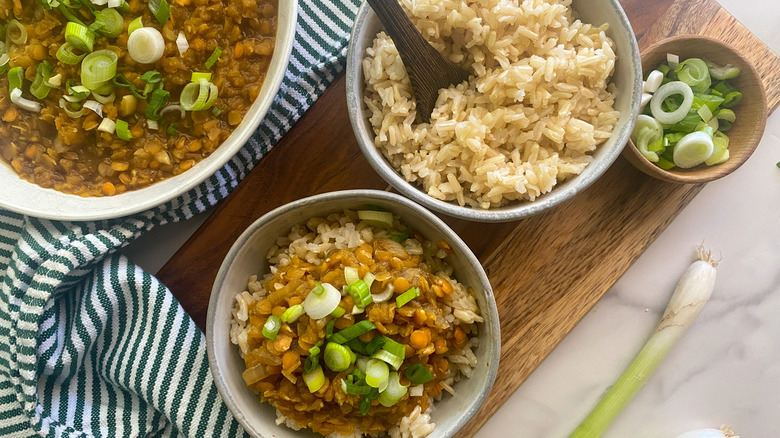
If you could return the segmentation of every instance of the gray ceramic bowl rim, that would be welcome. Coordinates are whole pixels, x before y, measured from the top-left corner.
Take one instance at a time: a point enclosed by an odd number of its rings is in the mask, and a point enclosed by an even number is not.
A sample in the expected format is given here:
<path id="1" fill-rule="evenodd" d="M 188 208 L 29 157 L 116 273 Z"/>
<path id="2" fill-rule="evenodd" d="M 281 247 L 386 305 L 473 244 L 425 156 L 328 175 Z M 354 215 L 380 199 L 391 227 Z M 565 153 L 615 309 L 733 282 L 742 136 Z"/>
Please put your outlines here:
<path id="1" fill-rule="evenodd" d="M 296 1 L 289 1 L 279 8 L 284 27 L 280 26 L 277 32 L 276 47 L 261 91 L 242 121 L 215 151 L 186 172 L 146 187 L 109 197 L 82 197 L 44 188 L 20 178 L 6 163 L 0 163 L 0 181 L 7 185 L 5 195 L 0 197 L 0 208 L 31 216 L 50 219 L 76 221 L 111 219 L 130 215 L 152 209 L 188 192 L 212 176 L 237 154 L 257 129 L 270 108 L 277 95 L 288 67 L 297 28 L 298 5 Z"/>
<path id="2" fill-rule="evenodd" d="M 591 163 L 589 167 L 596 166 L 596 170 L 576 176 L 577 184 L 556 188 L 532 202 L 524 202 L 499 209 L 480 210 L 433 198 L 407 181 L 394 169 L 390 166 L 367 132 L 361 131 L 358 126 L 363 116 L 363 104 L 360 100 L 361 86 L 362 53 L 355 43 L 370 14 L 374 14 L 367 2 L 363 2 L 358 11 L 352 30 L 347 54 L 346 85 L 347 104 L 351 124 L 360 148 L 369 163 L 380 176 L 400 193 L 437 212 L 461 219 L 479 222 L 508 222 L 533 216 L 568 200 L 594 183 L 615 161 L 628 141 L 633 127 L 633 120 L 639 111 L 642 83 L 641 59 L 637 42 L 630 23 L 618 0 L 605 0 L 610 3 L 620 22 L 630 36 L 628 43 L 630 47 L 632 60 L 636 70 L 635 74 L 631 99 L 631 119 L 617 135 L 615 144 L 600 161 Z"/>
<path id="3" fill-rule="evenodd" d="M 273 219 L 299 209 L 322 202 L 355 198 L 371 198 L 400 204 L 416 212 L 443 234 L 454 250 L 462 255 L 470 266 L 474 267 L 480 285 L 485 292 L 488 309 L 482 309 L 483 313 L 488 311 L 490 318 L 485 318 L 486 330 L 495 333 L 496 344 L 492 356 L 488 358 L 490 364 L 488 377 L 485 385 L 470 404 L 470 409 L 459 418 L 448 437 L 460 430 L 471 420 L 487 398 L 493 386 L 498 369 L 501 347 L 500 325 L 498 312 L 491 285 L 480 262 L 461 238 L 439 218 L 421 206 L 402 196 L 389 192 L 367 189 L 357 189 L 324 193 L 301 199 L 281 206 L 265 214 L 255 221 L 237 238 L 225 258 L 218 272 L 210 295 L 207 313 L 206 332 L 206 346 L 210 371 L 222 399 L 239 423 L 246 428 L 249 422 L 245 416 L 236 414 L 240 409 L 231 394 L 227 392 L 225 378 L 217 364 L 215 354 L 215 340 L 212 335 L 216 318 L 216 310 L 219 293 L 219 286 L 223 281 L 232 262 L 246 243 L 255 232 Z"/>

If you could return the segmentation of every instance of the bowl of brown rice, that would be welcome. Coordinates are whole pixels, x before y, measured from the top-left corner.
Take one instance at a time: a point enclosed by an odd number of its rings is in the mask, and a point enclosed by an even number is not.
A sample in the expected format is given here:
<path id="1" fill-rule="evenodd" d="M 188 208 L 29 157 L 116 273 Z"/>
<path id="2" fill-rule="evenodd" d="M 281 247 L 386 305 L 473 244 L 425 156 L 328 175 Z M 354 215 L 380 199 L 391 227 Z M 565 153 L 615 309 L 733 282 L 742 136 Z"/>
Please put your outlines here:
<path id="1" fill-rule="evenodd" d="M 642 82 L 639 50 L 629 21 L 617 0 L 582 1 L 554 0 L 501 1 L 405 0 L 400 2 L 415 25 L 436 49 L 471 73 L 468 81 L 441 90 L 429 123 L 416 123 L 416 107 L 406 71 L 395 47 L 371 8 L 364 3 L 357 14 L 347 56 L 347 100 L 351 122 L 360 148 L 372 167 L 396 190 L 432 210 L 461 219 L 485 222 L 504 222 L 528 217 L 564 202 L 589 186 L 609 168 L 628 141 L 639 106 Z"/>
<path id="2" fill-rule="evenodd" d="M 250 436 L 290 438 L 304 436 L 338 438 L 369 436 L 410 437 L 452 437 L 475 415 L 492 388 L 500 357 L 500 327 L 493 292 L 482 266 L 464 242 L 444 222 L 423 207 L 400 195 L 374 190 L 349 190 L 312 196 L 280 207 L 257 220 L 237 239 L 220 268 L 212 290 L 206 328 L 207 351 L 212 375 L 223 400 Z M 355 292 L 367 283 L 363 299 Z M 384 383 L 379 383 L 377 373 L 385 372 Z"/>

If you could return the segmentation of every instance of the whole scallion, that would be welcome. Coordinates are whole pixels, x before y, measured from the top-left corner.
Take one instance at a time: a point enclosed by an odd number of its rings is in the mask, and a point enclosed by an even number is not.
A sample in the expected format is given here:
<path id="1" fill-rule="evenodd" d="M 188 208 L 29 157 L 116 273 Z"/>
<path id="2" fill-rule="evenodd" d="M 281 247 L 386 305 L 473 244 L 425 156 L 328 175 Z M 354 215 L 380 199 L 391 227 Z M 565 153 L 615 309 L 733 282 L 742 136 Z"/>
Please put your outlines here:
<path id="1" fill-rule="evenodd" d="M 681 277 L 659 324 L 654 333 L 628 368 L 594 409 L 569 437 L 571 438 L 599 438 L 640 389 L 699 314 L 711 296 L 715 283 L 717 262 L 712 259 L 710 252 L 700 247 L 697 252 L 698 259 L 690 265 Z"/>

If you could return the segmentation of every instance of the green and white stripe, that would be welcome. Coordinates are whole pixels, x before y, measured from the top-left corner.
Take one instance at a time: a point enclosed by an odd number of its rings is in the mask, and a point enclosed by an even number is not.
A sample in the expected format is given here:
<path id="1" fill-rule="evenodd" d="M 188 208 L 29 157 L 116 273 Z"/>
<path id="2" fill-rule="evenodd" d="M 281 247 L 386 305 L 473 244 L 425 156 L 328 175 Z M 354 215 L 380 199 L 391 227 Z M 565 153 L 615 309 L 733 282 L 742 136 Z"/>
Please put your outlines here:
<path id="1" fill-rule="evenodd" d="M 86 223 L 49 221 L 0 210 L 0 436 L 104 437 L 143 436 L 233 437 L 246 435 L 222 402 L 210 377 L 202 334 L 165 286 L 120 255 L 117 250 L 156 225 L 184 220 L 211 207 L 228 195 L 253 167 L 293 125 L 343 69 L 347 39 L 360 0 L 300 0 L 296 39 L 290 65 L 279 93 L 263 123 L 242 150 L 208 180 L 182 196 L 152 210 L 126 218 Z"/>

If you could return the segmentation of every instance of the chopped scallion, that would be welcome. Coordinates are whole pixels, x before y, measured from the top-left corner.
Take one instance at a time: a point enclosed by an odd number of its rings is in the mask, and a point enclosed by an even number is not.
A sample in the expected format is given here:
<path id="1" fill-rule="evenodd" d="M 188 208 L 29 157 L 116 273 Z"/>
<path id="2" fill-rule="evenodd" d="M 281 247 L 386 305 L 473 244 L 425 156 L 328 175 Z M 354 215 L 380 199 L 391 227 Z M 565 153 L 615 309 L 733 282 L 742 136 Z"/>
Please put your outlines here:
<path id="1" fill-rule="evenodd" d="M 57 59 L 64 63 L 72 65 L 78 64 L 86 55 L 86 53 L 80 53 L 78 54 L 73 51 L 79 50 L 68 42 L 64 42 L 58 49 L 56 53 Z"/>
<path id="2" fill-rule="evenodd" d="M 275 340 L 281 327 L 281 322 L 280 318 L 272 314 L 267 320 L 262 329 L 263 336 L 271 340 Z"/>
<path id="3" fill-rule="evenodd" d="M 66 24 L 65 33 L 65 40 L 74 47 L 82 51 L 89 52 L 93 51 L 94 37 L 94 33 L 85 26 L 81 24 L 71 21 Z"/>
<path id="4" fill-rule="evenodd" d="M 313 393 L 319 390 L 323 386 L 325 382 L 325 378 L 324 373 L 321 366 L 317 366 L 317 367 L 310 371 L 311 372 L 306 372 L 302 375 L 303 379 L 307 386 L 309 391 Z"/>
<path id="5" fill-rule="evenodd" d="M 373 300 L 368 287 L 366 283 L 362 280 L 358 280 L 348 286 L 347 287 L 347 291 L 352 298 L 356 307 L 363 309 L 373 302 Z"/>
<path id="6" fill-rule="evenodd" d="M 401 344 L 389 338 L 385 337 L 382 347 L 370 356 L 374 359 L 382 360 L 395 369 L 399 369 L 405 357 L 405 347 Z"/>
<path id="7" fill-rule="evenodd" d="M 24 70 L 21 66 L 17 66 L 12 68 L 8 70 L 7 74 L 9 86 L 9 93 L 16 89 L 22 89 L 24 78 Z"/>
<path id="8" fill-rule="evenodd" d="M 364 334 L 376 328 L 374 324 L 368 320 L 363 320 L 332 335 L 329 340 L 333 343 L 343 344 Z"/>
<path id="9" fill-rule="evenodd" d="M 295 322 L 298 318 L 304 314 L 303 306 L 300 304 L 296 304 L 285 310 L 282 314 L 281 318 L 282 322 L 291 323 Z"/>
<path id="10" fill-rule="evenodd" d="M 387 384 L 387 380 L 389 376 L 389 369 L 386 363 L 377 359 L 370 359 L 366 366 L 366 383 L 373 388 L 379 388 Z"/>
<path id="11" fill-rule="evenodd" d="M 348 266 L 343 269 L 344 271 L 345 281 L 347 285 L 352 285 L 360 279 L 357 268 Z"/>
<path id="12" fill-rule="evenodd" d="M 202 78 L 206 80 L 206 81 L 210 81 L 212 77 L 212 73 L 208 72 L 193 72 L 191 75 L 191 82 L 197 82 Z"/>
<path id="13" fill-rule="evenodd" d="M 128 26 L 128 35 L 132 34 L 134 31 L 139 29 L 143 27 L 142 17 L 137 17 L 130 22 Z"/>
<path id="14" fill-rule="evenodd" d="M 160 25 L 163 26 L 165 25 L 170 15 L 170 8 L 168 2 L 165 0 L 150 0 L 148 4 L 149 9 Z"/>
<path id="15" fill-rule="evenodd" d="M 413 287 L 408 290 L 397 297 L 396 298 L 396 303 L 399 308 L 403 306 L 419 296 L 420 296 L 420 291 L 417 287 Z"/>
<path id="16" fill-rule="evenodd" d="M 128 124 L 125 120 L 118 119 L 115 126 L 116 130 L 117 137 L 123 140 L 128 141 L 133 138 L 132 132 L 129 129 Z"/>
<path id="17" fill-rule="evenodd" d="M 112 86 L 110 81 L 115 76 L 117 67 L 118 55 L 114 51 L 105 49 L 93 52 L 87 55 L 82 62 L 81 67 L 81 78 L 82 84 L 91 90 L 96 91 L 102 94 L 107 94 Z"/>
<path id="18" fill-rule="evenodd" d="M 354 353 L 346 346 L 333 342 L 328 342 L 325 348 L 323 360 L 328 368 L 335 372 L 339 372 L 347 370 L 351 365 L 356 357 Z"/>
<path id="19" fill-rule="evenodd" d="M 161 89 L 155 89 L 152 93 L 149 100 L 145 110 L 145 114 L 146 118 L 153 120 L 159 120 L 161 117 L 159 113 L 168 101 L 170 97 L 170 93 L 168 91 Z"/>
<path id="20" fill-rule="evenodd" d="M 423 365 L 419 363 L 415 363 L 406 368 L 405 372 L 405 376 L 415 385 L 424 384 L 432 380 L 433 376 L 431 372 Z"/>
<path id="21" fill-rule="evenodd" d="M 218 60 L 222 53 L 222 49 L 218 46 L 217 46 L 212 53 L 205 63 L 205 68 L 210 69 Z"/>
<path id="22" fill-rule="evenodd" d="M 339 306 L 332 312 L 331 312 L 330 316 L 334 318 L 339 318 L 344 315 L 346 311 L 345 310 L 344 308 Z"/>
<path id="23" fill-rule="evenodd" d="M 387 228 L 392 227 L 393 223 L 393 217 L 392 213 L 384 211 L 365 210 L 361 210 L 357 212 L 358 214 L 358 218 L 362 221 L 372 226 L 383 228 Z"/>

